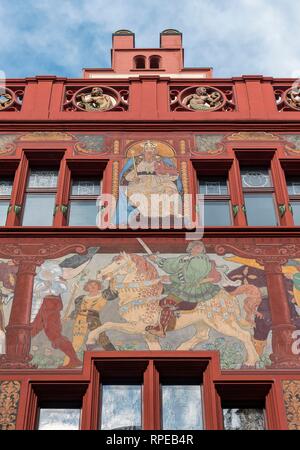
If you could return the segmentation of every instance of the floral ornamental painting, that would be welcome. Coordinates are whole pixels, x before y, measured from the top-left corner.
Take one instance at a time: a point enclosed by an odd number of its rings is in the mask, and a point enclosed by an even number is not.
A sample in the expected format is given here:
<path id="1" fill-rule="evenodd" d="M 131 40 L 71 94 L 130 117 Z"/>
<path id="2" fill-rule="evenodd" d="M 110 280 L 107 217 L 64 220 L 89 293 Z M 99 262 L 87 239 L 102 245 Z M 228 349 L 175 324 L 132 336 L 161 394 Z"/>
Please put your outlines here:
<path id="1" fill-rule="evenodd" d="M 173 88 L 170 92 L 171 106 L 171 110 L 176 111 L 231 111 L 235 109 L 233 98 L 233 91 L 231 87 L 219 88 L 212 86 L 192 86 L 187 88 Z"/>
<path id="2" fill-rule="evenodd" d="M 0 430 L 13 430 L 16 428 L 16 424 L 18 409 L 20 394 L 21 383 L 18 381 L 0 381 Z"/>
<path id="3" fill-rule="evenodd" d="M 226 152 L 226 149 L 224 144 L 225 134 L 200 134 L 195 136 L 195 140 L 196 146 L 193 153 L 202 154 L 217 155 Z"/>
<path id="4" fill-rule="evenodd" d="M 68 87 L 66 91 L 66 96 L 64 106 L 64 110 L 71 111 L 101 112 L 113 110 L 116 111 L 123 111 L 128 109 L 128 101 L 129 91 L 125 88 L 116 88 L 116 89 L 106 86 L 87 86 L 80 89 L 73 87 Z"/>
<path id="5" fill-rule="evenodd" d="M 230 369 L 247 368 L 264 368 L 269 362 L 269 356 L 272 350 L 270 336 L 263 336 L 263 325 L 258 322 L 264 315 L 262 308 L 268 313 L 268 298 L 263 272 L 257 277 L 247 273 L 248 266 L 235 261 L 235 255 L 220 256 L 206 251 L 204 244 L 198 241 L 187 243 L 186 253 L 154 254 L 146 245 L 147 253 L 102 253 L 100 247 L 90 247 L 86 255 L 70 254 L 55 260 L 46 260 L 38 269 L 34 282 L 31 322 L 31 353 L 38 368 L 81 368 L 84 350 L 219 350 L 222 367 Z"/>
<path id="6" fill-rule="evenodd" d="M 183 192 L 183 185 L 177 167 L 177 163 L 174 149 L 166 142 L 148 140 L 135 143 L 129 146 L 126 153 L 127 158 L 124 166 L 120 173 L 119 182 L 119 199 L 117 207 L 116 222 L 119 224 L 128 223 L 128 218 L 139 215 L 146 218 L 159 217 L 174 215 L 175 211 L 169 208 L 169 199 L 173 196 L 181 196 Z M 158 196 L 162 196 L 162 203 L 156 208 L 155 200 Z"/>
<path id="7" fill-rule="evenodd" d="M 91 155 L 95 154 L 95 155 L 107 152 L 109 148 L 105 144 L 105 136 L 97 134 L 81 134 L 77 133 L 73 135 L 77 141 L 74 146 L 74 154 L 87 154 Z"/>
<path id="8" fill-rule="evenodd" d="M 282 384 L 284 396 L 284 401 L 286 409 L 287 414 L 288 428 L 291 430 L 300 430 L 300 380 L 283 380 Z"/>
<path id="9" fill-rule="evenodd" d="M 16 149 L 16 142 L 19 136 L 16 134 L 1 134 L 0 137 L 0 156 L 9 155 L 14 154 Z"/>
<path id="10" fill-rule="evenodd" d="M 10 260 L 0 259 L 0 357 L 6 353 L 6 328 L 8 324 L 9 320 L 12 303 L 14 295 L 14 290 L 16 282 L 16 276 L 18 271 L 18 267 Z"/>
<path id="11" fill-rule="evenodd" d="M 285 145 L 285 151 L 287 155 L 292 154 L 290 155 L 299 154 L 300 152 L 300 135 L 298 134 L 288 134 L 286 135 L 282 135 Z"/>

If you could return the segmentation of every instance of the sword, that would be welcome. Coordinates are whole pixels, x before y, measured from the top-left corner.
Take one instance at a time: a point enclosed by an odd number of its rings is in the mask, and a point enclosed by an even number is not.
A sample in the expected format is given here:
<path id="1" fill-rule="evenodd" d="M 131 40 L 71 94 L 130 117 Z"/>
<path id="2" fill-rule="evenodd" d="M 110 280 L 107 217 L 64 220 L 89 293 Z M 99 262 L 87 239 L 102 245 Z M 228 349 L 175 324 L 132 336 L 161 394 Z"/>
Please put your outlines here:
<path id="1" fill-rule="evenodd" d="M 136 238 L 137 240 L 146 252 L 149 255 L 153 255 L 153 252 L 151 250 L 141 238 Z"/>

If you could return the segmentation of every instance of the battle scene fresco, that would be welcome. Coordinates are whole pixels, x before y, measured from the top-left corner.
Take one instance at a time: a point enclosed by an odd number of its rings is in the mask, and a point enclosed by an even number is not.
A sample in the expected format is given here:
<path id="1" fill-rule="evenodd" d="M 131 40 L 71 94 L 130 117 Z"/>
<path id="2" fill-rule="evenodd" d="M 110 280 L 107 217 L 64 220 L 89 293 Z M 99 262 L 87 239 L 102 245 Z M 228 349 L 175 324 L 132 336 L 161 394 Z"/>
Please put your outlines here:
<path id="1" fill-rule="evenodd" d="M 263 368 L 269 364 L 269 356 L 272 352 L 271 337 L 271 321 L 265 277 L 262 269 L 247 264 L 232 254 L 219 255 L 207 252 L 202 241 L 187 242 L 185 253 L 132 253 L 121 250 L 117 253 L 102 253 L 100 247 L 90 247 L 85 255 L 68 254 L 63 257 L 46 260 L 37 270 L 34 283 L 31 318 L 31 345 L 32 363 L 39 368 L 74 368 L 82 366 L 84 350 L 201 350 L 216 350 L 220 352 L 221 364 L 224 369 Z"/>

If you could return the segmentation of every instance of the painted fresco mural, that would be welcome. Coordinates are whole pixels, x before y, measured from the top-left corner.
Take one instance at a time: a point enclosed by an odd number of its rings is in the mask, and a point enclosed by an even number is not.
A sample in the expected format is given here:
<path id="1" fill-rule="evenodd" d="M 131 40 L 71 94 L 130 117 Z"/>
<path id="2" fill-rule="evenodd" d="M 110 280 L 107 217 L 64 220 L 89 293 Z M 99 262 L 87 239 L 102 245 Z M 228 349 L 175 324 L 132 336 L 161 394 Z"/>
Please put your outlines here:
<path id="1" fill-rule="evenodd" d="M 6 328 L 8 324 L 11 310 L 12 303 L 14 295 L 14 291 L 16 280 L 16 275 L 19 268 L 14 264 L 12 260 L 0 259 L 0 355 L 6 354 Z"/>
<path id="2" fill-rule="evenodd" d="M 229 254 L 222 256 L 207 252 L 201 241 L 187 243 L 186 253 L 152 254 L 128 253 L 120 249 L 119 253 L 102 253 L 101 248 L 90 247 L 85 255 L 69 254 L 57 259 L 47 260 L 39 267 L 35 276 L 31 318 L 32 336 L 31 346 L 32 362 L 40 368 L 73 368 L 82 366 L 84 350 L 220 350 L 222 368 L 264 367 L 268 364 L 271 351 L 270 333 L 265 333 L 264 326 L 260 323 L 266 311 L 270 318 L 266 285 L 262 271 L 256 276 L 250 273 L 251 267 L 236 260 L 235 255 Z"/>
<path id="3" fill-rule="evenodd" d="M 126 153 L 126 160 L 119 176 L 119 197 L 116 222 L 119 224 L 127 223 L 129 216 L 136 215 L 140 215 L 144 217 L 163 217 L 165 214 L 170 215 L 174 215 L 174 211 L 168 209 L 168 199 L 172 196 L 181 196 L 183 192 L 183 185 L 177 167 L 174 149 L 168 143 L 154 140 L 144 140 L 130 145 Z M 154 195 L 163 196 L 167 204 L 156 208 L 153 203 Z M 144 201 L 138 196 L 142 194 Z"/>

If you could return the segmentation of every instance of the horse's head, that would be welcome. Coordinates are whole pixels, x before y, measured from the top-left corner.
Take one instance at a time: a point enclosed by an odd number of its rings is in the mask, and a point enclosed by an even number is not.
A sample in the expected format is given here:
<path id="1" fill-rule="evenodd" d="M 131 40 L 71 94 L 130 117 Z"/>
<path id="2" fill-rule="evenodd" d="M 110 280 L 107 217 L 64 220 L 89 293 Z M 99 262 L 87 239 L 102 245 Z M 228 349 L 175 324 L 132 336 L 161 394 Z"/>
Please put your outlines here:
<path id="1" fill-rule="evenodd" d="M 97 278 L 105 279 L 109 280 L 113 278 L 117 275 L 126 275 L 136 269 L 135 263 L 130 256 L 130 255 L 123 251 L 119 255 L 115 256 L 110 264 L 102 269 L 98 274 Z"/>

